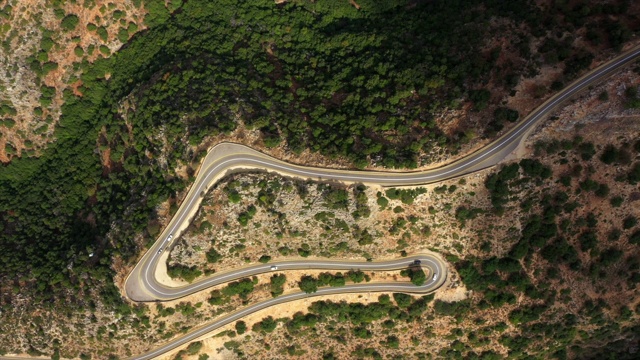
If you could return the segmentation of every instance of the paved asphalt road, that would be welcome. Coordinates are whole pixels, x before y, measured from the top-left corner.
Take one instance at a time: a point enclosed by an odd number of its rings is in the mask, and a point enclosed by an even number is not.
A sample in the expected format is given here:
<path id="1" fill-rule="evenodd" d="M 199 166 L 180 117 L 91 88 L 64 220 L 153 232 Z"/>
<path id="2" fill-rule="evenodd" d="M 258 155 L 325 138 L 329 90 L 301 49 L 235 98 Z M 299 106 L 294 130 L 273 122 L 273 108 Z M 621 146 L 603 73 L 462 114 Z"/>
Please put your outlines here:
<path id="1" fill-rule="evenodd" d="M 341 287 L 322 287 L 315 293 L 309 294 L 302 292 L 296 292 L 284 295 L 254 304 L 217 319 L 212 322 L 149 352 L 134 357 L 131 359 L 142 360 L 152 359 L 177 347 L 199 338 L 208 333 L 257 311 L 279 304 L 319 296 L 335 294 L 379 292 L 395 292 L 419 294 L 424 294 L 434 291 L 445 282 L 447 273 L 446 264 L 433 255 L 417 255 L 396 260 L 381 262 L 363 262 L 313 261 L 296 261 L 275 263 L 267 265 L 255 266 L 243 269 L 242 277 L 255 273 L 269 271 L 271 265 L 278 265 L 278 270 L 293 269 L 303 269 L 307 268 L 345 270 L 357 269 L 366 270 L 388 270 L 405 269 L 415 265 L 414 261 L 420 261 L 420 266 L 427 269 L 428 281 L 422 286 L 416 286 L 409 282 L 375 283 L 365 283 L 348 285 Z M 212 285 L 204 280 L 201 285 L 207 287 Z"/>
<path id="2" fill-rule="evenodd" d="M 290 164 L 273 158 L 241 145 L 225 143 L 212 148 L 206 157 L 196 180 L 177 212 L 155 245 L 147 252 L 126 280 L 126 294 L 135 301 L 169 300 L 181 297 L 214 285 L 257 274 L 271 271 L 271 266 L 276 265 L 279 270 L 312 268 L 317 269 L 347 270 L 351 269 L 374 270 L 406 268 L 413 259 L 420 259 L 423 266 L 427 266 L 436 277 L 421 288 L 408 284 L 361 284 L 335 288 L 320 289 L 316 295 L 335 293 L 381 291 L 410 292 L 428 292 L 434 290 L 443 283 L 446 277 L 446 266 L 435 256 L 420 256 L 376 263 L 341 262 L 320 260 L 305 260 L 256 265 L 221 274 L 181 287 L 168 287 L 159 283 L 154 276 L 156 268 L 166 251 L 180 234 L 181 229 L 193 218 L 204 194 L 218 180 L 233 171 L 262 170 L 312 180 L 375 184 L 386 186 L 406 186 L 433 183 L 471 173 L 497 164 L 513 151 L 533 128 L 559 105 L 572 96 L 605 78 L 618 69 L 636 59 L 640 54 L 640 48 L 634 48 L 588 73 L 546 101 L 509 131 L 495 141 L 471 155 L 439 168 L 417 172 L 390 172 L 356 171 L 313 168 Z M 199 337 L 208 332 L 251 313 L 279 303 L 305 298 L 308 294 L 294 293 L 252 305 L 209 324 L 136 359 L 149 359 Z"/>
<path id="3" fill-rule="evenodd" d="M 272 271 L 270 266 L 275 265 L 281 270 L 314 268 L 319 269 L 346 270 L 354 269 L 375 270 L 407 268 L 414 260 L 419 259 L 422 266 L 429 269 L 430 279 L 423 287 L 417 287 L 409 283 L 383 283 L 357 284 L 334 288 L 321 288 L 315 294 L 295 293 L 284 295 L 249 306 L 206 325 L 134 359 L 151 359 L 251 313 L 278 304 L 314 296 L 345 293 L 388 292 L 427 293 L 436 289 L 446 280 L 446 265 L 434 255 L 417 255 L 401 259 L 382 262 L 342 262 L 319 260 L 305 260 L 255 265 L 220 274 L 180 287 L 170 287 L 160 284 L 155 277 L 156 269 L 166 257 L 166 250 L 175 240 L 197 212 L 203 194 L 222 177 L 232 171 L 264 170 L 311 180 L 375 184 L 386 186 L 404 186 L 425 184 L 437 182 L 471 173 L 495 165 L 512 152 L 535 126 L 560 104 L 575 94 L 605 78 L 618 69 L 636 59 L 640 54 L 640 48 L 634 48 L 588 73 L 545 102 L 503 136 L 471 155 L 439 168 L 417 172 L 389 172 L 355 171 L 313 168 L 294 165 L 280 161 L 241 145 L 225 143 L 211 149 L 203 162 L 200 173 L 175 215 L 158 240 L 139 262 L 127 279 L 125 285 L 127 295 L 134 301 L 153 301 L 179 298 L 211 286 L 252 275 Z"/>
<path id="4" fill-rule="evenodd" d="M 235 270 L 230 273 L 219 275 L 182 287 L 167 287 L 156 281 L 154 274 L 161 259 L 166 259 L 166 251 L 180 234 L 181 230 L 190 222 L 198 209 L 203 195 L 218 180 L 232 171 L 263 170 L 306 179 L 325 181 L 337 181 L 349 183 L 359 182 L 387 186 L 403 186 L 433 183 L 460 176 L 493 166 L 503 159 L 515 149 L 535 125 L 566 99 L 604 78 L 616 70 L 632 61 L 640 55 L 640 48 L 634 48 L 585 75 L 545 102 L 508 132 L 495 141 L 471 155 L 439 168 L 417 172 L 392 172 L 358 171 L 313 168 L 290 164 L 273 158 L 244 146 L 236 144 L 224 143 L 216 146 L 209 151 L 194 184 L 182 202 L 180 207 L 158 240 L 139 262 L 127 279 L 125 286 L 127 294 L 133 301 L 149 301 L 175 299 L 203 289 L 209 286 L 234 279 L 267 271 L 269 266 L 263 265 Z M 295 261 L 291 266 L 309 267 L 304 261 Z M 345 263 L 347 267 L 352 265 Z"/>

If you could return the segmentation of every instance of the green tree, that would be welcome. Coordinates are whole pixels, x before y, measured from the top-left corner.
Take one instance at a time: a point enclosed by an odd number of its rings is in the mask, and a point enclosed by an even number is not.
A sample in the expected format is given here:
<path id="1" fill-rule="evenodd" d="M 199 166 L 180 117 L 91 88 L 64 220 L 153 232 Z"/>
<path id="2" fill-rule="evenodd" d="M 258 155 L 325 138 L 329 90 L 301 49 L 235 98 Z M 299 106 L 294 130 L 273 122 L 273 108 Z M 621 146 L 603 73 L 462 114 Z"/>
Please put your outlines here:
<path id="1" fill-rule="evenodd" d="M 219 261 L 223 256 L 219 253 L 213 248 L 211 248 L 205 253 L 208 262 L 211 263 L 215 263 Z"/>
<path id="2" fill-rule="evenodd" d="M 255 324 L 252 329 L 254 331 L 263 331 L 269 333 L 274 331 L 277 326 L 277 322 L 270 316 L 268 316 L 261 321 Z"/>
<path id="3" fill-rule="evenodd" d="M 246 332 L 247 328 L 247 326 L 245 322 L 243 321 L 237 321 L 235 325 L 236 332 L 240 335 L 244 334 Z"/>
<path id="4" fill-rule="evenodd" d="M 75 29 L 79 22 L 79 17 L 74 14 L 68 14 L 62 19 L 61 26 L 64 30 L 69 31 Z"/>
<path id="5" fill-rule="evenodd" d="M 272 276 L 270 280 L 271 294 L 274 298 L 280 295 L 284 292 L 284 286 L 286 282 L 286 276 L 283 274 L 277 274 Z"/>
<path id="6" fill-rule="evenodd" d="M 393 293 L 393 297 L 398 307 L 402 308 L 406 308 L 410 306 L 412 301 L 412 297 L 409 295 L 402 293 Z"/>
<path id="7" fill-rule="evenodd" d="M 314 278 L 311 276 L 303 276 L 300 281 L 299 284 L 299 288 L 303 291 L 307 293 L 314 293 L 317 291 L 318 287 L 318 281 Z"/>
<path id="8" fill-rule="evenodd" d="M 187 353 L 190 355 L 194 355 L 198 353 L 202 348 L 203 347 L 203 343 L 200 341 L 196 341 L 198 342 L 193 342 L 187 346 Z"/>

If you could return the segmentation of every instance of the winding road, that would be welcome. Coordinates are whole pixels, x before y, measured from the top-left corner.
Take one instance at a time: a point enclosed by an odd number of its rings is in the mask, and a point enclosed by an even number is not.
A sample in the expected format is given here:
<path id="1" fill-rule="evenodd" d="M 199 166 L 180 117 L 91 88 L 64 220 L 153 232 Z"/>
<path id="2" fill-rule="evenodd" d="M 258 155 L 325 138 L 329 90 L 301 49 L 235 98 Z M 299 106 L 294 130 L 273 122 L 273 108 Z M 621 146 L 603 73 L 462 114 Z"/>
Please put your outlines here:
<path id="1" fill-rule="evenodd" d="M 215 285 L 262 273 L 274 271 L 272 266 L 277 266 L 277 271 L 294 269 L 369 270 L 387 270 L 407 268 L 417 259 L 422 266 L 428 268 L 431 280 L 420 288 L 408 283 L 383 283 L 357 284 L 336 288 L 321 288 L 314 294 L 299 292 L 285 295 L 255 304 L 223 317 L 170 342 L 148 353 L 135 357 L 135 359 L 150 359 L 191 341 L 207 333 L 249 314 L 271 306 L 312 296 L 345 293 L 378 291 L 391 292 L 424 293 L 433 291 L 443 284 L 447 276 L 445 263 L 435 255 L 416 255 L 402 259 L 379 262 L 359 262 L 316 260 L 292 261 L 255 265 L 223 273 L 180 287 L 170 287 L 159 282 L 154 276 L 159 266 L 163 272 L 166 261 L 166 251 L 194 217 L 205 193 L 218 181 L 226 175 L 235 171 L 265 171 L 298 178 L 320 181 L 336 181 L 346 183 L 360 183 L 387 186 L 407 186 L 433 183 L 457 177 L 496 165 L 514 150 L 536 125 L 559 105 L 576 94 L 603 79 L 640 56 L 640 48 L 636 47 L 589 72 L 546 101 L 506 133 L 490 144 L 470 155 L 442 167 L 423 171 L 408 172 L 358 171 L 313 168 L 286 163 L 239 144 L 225 143 L 213 147 L 205 158 L 195 182 L 176 213 L 157 241 L 139 262 L 126 280 L 125 289 L 129 298 L 135 301 L 148 301 L 176 299 Z"/>
<path id="2" fill-rule="evenodd" d="M 219 273 L 188 285 L 173 287 L 163 284 L 156 279 L 156 271 L 165 271 L 167 251 L 181 234 L 196 214 L 204 194 L 218 181 L 226 175 L 235 171 L 267 171 L 298 178 L 321 181 L 336 181 L 346 183 L 361 183 L 388 186 L 407 186 L 433 183 L 457 177 L 496 165 L 514 150 L 535 126 L 560 104 L 574 95 L 605 78 L 640 55 L 640 48 L 636 47 L 591 71 L 546 101 L 500 138 L 474 153 L 440 168 L 414 172 L 357 171 L 313 168 L 286 163 L 241 145 L 228 143 L 219 144 L 211 149 L 205 158 L 195 181 L 178 210 L 156 242 L 146 253 L 126 279 L 125 292 L 132 301 L 154 301 L 180 298 L 215 285 L 262 273 L 295 269 L 366 270 L 392 270 L 408 268 L 418 259 L 421 266 L 428 270 L 429 280 L 425 285 L 419 287 L 407 282 L 354 284 L 341 287 L 320 288 L 316 293 L 310 294 L 299 292 L 287 294 L 254 304 L 222 317 L 169 342 L 147 353 L 133 357 L 132 359 L 150 359 L 154 358 L 254 312 L 279 304 L 315 296 L 349 293 L 384 292 L 427 293 L 435 290 L 445 282 L 447 275 L 447 265 L 435 254 L 419 254 L 395 260 L 375 262 L 361 262 L 318 260 L 296 260 L 250 266 L 223 273 Z"/>

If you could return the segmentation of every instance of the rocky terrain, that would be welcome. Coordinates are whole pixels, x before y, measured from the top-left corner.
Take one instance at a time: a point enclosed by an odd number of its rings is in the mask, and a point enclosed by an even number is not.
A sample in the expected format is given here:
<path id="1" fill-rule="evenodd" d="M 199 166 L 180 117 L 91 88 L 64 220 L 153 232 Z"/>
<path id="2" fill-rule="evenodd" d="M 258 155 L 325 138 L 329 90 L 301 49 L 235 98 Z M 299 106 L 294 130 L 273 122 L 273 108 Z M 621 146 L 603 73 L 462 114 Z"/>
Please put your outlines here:
<path id="1" fill-rule="evenodd" d="M 0 93 L 0 162 L 6 162 L 15 156 L 37 156 L 47 143 L 53 141 L 53 130 L 58 121 L 65 91 L 70 91 L 82 97 L 82 83 L 80 76 L 90 63 L 101 57 L 109 56 L 123 45 L 135 33 L 145 28 L 144 22 L 145 10 L 140 1 L 125 0 L 121 1 L 96 0 L 81 2 L 33 0 L 5 0 L 0 2 L 0 40 L 2 44 L 0 57 Z"/>

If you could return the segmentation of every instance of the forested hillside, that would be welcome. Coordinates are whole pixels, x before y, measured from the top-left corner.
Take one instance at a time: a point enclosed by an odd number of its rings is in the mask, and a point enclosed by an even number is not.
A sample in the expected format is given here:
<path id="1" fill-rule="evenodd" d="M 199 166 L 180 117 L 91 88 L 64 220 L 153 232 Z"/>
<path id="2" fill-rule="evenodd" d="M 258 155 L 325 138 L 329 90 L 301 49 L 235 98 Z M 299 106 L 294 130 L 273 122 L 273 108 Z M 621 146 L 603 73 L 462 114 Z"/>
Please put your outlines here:
<path id="1" fill-rule="evenodd" d="M 268 0 L 192 0 L 172 3 L 169 11 L 161 0 L 147 2 L 149 30 L 133 37 L 117 54 L 86 66 L 78 92 L 65 91 L 62 118 L 54 136 L 58 139 L 37 158 L 16 159 L 0 169 L 0 275 L 3 291 L 2 304 L 8 309 L 17 293 L 34 295 L 36 300 L 65 301 L 68 306 L 82 308 L 100 290 L 108 307 L 122 301 L 111 280 L 114 256 L 130 261 L 141 252 L 134 239 L 141 234 L 146 242 L 153 239 L 159 228 L 149 225 L 155 218 L 157 205 L 168 198 L 175 202 L 175 195 L 187 185 L 174 171 L 180 164 L 195 165 L 203 152 L 194 151 L 205 136 L 232 131 L 240 120 L 249 127 L 259 129 L 268 148 L 284 143 L 295 153 L 308 147 L 329 156 L 347 157 L 359 168 L 375 158 L 386 167 L 416 168 L 421 154 L 427 157 L 438 147 L 454 153 L 464 139 L 461 133 L 446 134 L 433 118 L 445 108 L 471 101 L 478 111 L 497 104 L 485 84 L 497 82 L 509 92 L 521 78 L 535 75 L 543 52 L 545 61 L 567 62 L 562 81 L 570 80 L 590 65 L 593 55 L 563 33 L 589 30 L 592 46 L 619 48 L 629 38 L 636 19 L 626 16 L 630 1 L 613 1 L 606 6 L 569 5 L 563 2 L 541 9 L 530 1 L 387 1 L 359 0 L 360 11 L 347 1 L 327 0 L 286 2 L 277 5 Z M 514 59 L 495 67 L 502 51 Z M 538 50 L 535 45 L 543 41 L 563 44 Z M 504 49 L 493 37 L 509 33 Z M 609 15 L 620 17 L 611 23 Z"/>

